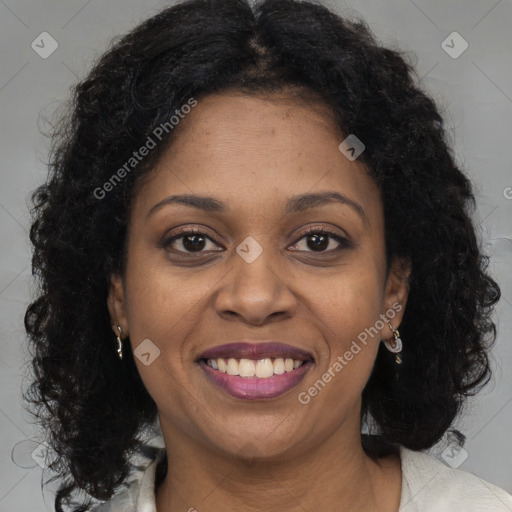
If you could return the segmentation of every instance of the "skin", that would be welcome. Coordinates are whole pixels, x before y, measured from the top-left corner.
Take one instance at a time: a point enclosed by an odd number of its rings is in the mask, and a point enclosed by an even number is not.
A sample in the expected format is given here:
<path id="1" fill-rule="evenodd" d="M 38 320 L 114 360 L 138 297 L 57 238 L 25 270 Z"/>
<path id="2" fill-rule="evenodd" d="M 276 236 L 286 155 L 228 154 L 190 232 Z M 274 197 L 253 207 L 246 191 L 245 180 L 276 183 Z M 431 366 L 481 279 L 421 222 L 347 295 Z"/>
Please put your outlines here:
<path id="1" fill-rule="evenodd" d="M 298 402 L 298 394 L 313 385 L 350 347 L 354 339 L 398 303 L 403 307 L 390 322 L 398 328 L 406 305 L 408 271 L 393 260 L 388 277 L 386 271 L 382 197 L 361 162 L 348 160 L 337 148 L 343 138 L 324 107 L 294 102 L 283 93 L 265 97 L 224 94 L 207 95 L 181 123 L 173 141 L 136 195 L 130 217 L 125 276 L 113 275 L 108 303 L 113 325 L 120 325 L 134 349 L 147 338 L 160 349 L 160 354 L 148 367 L 135 358 L 139 373 L 158 408 L 169 464 L 168 475 L 156 493 L 157 512 L 187 511 L 195 507 L 199 512 L 222 511 L 301 511 L 334 510 L 398 512 L 401 488 L 400 459 L 395 455 L 375 461 L 365 455 L 360 442 L 361 393 L 371 373 L 380 340 L 393 337 L 387 324 L 306 406 Z M 316 362 L 299 385 L 278 398 L 263 400 L 238 400 L 211 384 L 195 361 L 203 350 L 245 337 L 278 340 L 312 352 Z M 362 207 L 365 219 L 347 204 L 332 202 L 299 213 L 285 214 L 285 202 L 293 195 L 336 190 Z M 168 204 L 147 215 L 158 202 L 173 194 L 210 195 L 230 207 L 227 213 L 204 212 L 181 204 Z M 177 233 L 177 227 L 197 227 L 208 237 L 200 252 L 187 259 L 183 237 L 163 248 L 162 240 Z M 349 240 L 348 246 L 329 238 L 329 245 L 317 250 L 303 231 L 310 226 L 327 229 Z M 256 260 L 248 264 L 235 250 L 248 235 L 254 238 L 264 250 Z"/>

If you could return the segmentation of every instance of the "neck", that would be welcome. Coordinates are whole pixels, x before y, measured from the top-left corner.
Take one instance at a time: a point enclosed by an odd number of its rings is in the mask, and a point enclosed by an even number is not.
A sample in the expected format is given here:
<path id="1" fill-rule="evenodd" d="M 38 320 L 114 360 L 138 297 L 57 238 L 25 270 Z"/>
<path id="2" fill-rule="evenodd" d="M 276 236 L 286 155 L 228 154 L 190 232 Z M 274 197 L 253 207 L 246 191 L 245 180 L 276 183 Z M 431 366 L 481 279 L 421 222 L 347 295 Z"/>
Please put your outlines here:
<path id="1" fill-rule="evenodd" d="M 166 477 L 156 492 L 157 512 L 197 511 L 204 512 L 217 512 L 221 503 L 223 512 L 235 512 L 256 510 L 302 512 L 306 510 L 334 510 L 396 512 L 399 508 L 401 484 L 400 460 L 396 455 L 374 461 L 366 455 L 362 448 L 359 430 L 350 429 L 356 434 L 347 437 L 345 429 L 341 428 L 323 443 L 308 450 L 272 458 L 245 458 L 209 450 L 188 438 L 172 433 L 162 425 L 169 465 Z"/>

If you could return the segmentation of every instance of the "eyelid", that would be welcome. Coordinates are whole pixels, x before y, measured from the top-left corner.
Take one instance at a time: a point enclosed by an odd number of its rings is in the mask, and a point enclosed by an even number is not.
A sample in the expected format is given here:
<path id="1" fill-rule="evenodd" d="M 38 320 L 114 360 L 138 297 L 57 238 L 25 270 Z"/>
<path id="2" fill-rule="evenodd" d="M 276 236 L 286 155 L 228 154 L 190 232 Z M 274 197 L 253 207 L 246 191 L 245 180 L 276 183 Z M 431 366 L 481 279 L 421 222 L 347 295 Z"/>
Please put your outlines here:
<path id="1" fill-rule="evenodd" d="M 219 247 L 220 244 L 207 234 L 207 228 L 189 227 L 185 227 L 175 232 L 170 236 L 165 235 L 162 239 L 160 244 L 159 244 L 162 249 L 169 245 L 176 240 L 189 235 L 203 235 L 207 239 Z M 195 254 L 193 253 L 188 253 L 184 251 L 176 251 L 183 254 Z M 201 251 L 196 254 L 200 254 L 205 251 Z"/>
<path id="2" fill-rule="evenodd" d="M 310 226 L 304 230 L 299 236 L 296 241 L 298 241 L 303 238 L 303 237 L 313 233 L 322 233 L 330 235 L 334 238 L 337 239 L 349 240 L 348 235 L 339 233 L 335 231 L 330 228 L 323 226 Z"/>
<path id="3" fill-rule="evenodd" d="M 331 229 L 324 226 L 311 226 L 301 233 L 291 245 L 295 245 L 299 242 L 304 238 L 312 234 L 316 234 L 318 233 L 326 235 L 335 240 L 339 245 L 337 248 L 326 251 L 321 251 L 316 254 L 323 255 L 330 255 L 335 254 L 344 249 L 347 249 L 353 247 L 353 243 L 348 235 L 343 235 Z M 297 251 L 300 252 L 304 252 L 310 254 L 315 254 L 315 251 Z"/>

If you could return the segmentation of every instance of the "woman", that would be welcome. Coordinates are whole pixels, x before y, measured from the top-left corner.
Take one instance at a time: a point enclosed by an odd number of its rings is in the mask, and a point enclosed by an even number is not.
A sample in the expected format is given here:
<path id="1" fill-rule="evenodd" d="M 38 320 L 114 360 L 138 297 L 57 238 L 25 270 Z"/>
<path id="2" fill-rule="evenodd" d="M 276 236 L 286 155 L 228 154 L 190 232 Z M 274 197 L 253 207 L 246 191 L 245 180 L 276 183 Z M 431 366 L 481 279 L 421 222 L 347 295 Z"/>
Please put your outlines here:
<path id="1" fill-rule="evenodd" d="M 487 350 L 496 336 L 491 316 L 500 288 L 486 272 L 468 211 L 473 198 L 470 182 L 456 166 L 444 138 L 442 120 L 433 102 L 413 84 L 412 70 L 396 52 L 380 47 L 364 24 L 346 22 L 319 5 L 291 0 L 269 0 L 253 8 L 243 0 L 194 0 L 163 10 L 116 43 L 76 89 L 70 119 L 56 135 L 49 180 L 34 193 L 33 266 L 42 283 L 39 295 L 26 312 L 26 327 L 35 347 L 35 380 L 30 397 L 57 456 L 50 466 L 63 481 L 55 500 L 56 509 L 135 512 L 275 510 L 428 511 L 512 511 L 512 496 L 470 474 L 451 469 L 424 452 L 448 432 L 466 397 L 481 388 L 490 378 Z M 363 421 L 374 435 L 361 435 Z"/>

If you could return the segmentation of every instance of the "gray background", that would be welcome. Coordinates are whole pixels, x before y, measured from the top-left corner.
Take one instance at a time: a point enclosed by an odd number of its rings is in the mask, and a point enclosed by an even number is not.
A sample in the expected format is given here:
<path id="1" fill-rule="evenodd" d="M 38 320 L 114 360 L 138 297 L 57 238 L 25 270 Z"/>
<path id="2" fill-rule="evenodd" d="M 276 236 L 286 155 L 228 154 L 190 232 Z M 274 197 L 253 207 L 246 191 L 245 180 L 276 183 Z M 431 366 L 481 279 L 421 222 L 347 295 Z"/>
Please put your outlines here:
<path id="1" fill-rule="evenodd" d="M 512 31 L 512 4 L 510 0 L 421 0 L 363 1 L 343 2 L 331 0 L 328 5 L 349 16 L 362 15 L 385 44 L 404 50 L 415 64 L 422 84 L 441 106 L 458 161 L 474 180 L 478 199 L 478 223 L 483 244 L 491 257 L 491 269 L 502 287 L 503 297 L 497 310 L 498 338 L 493 352 L 494 380 L 467 408 L 467 413 L 458 423 L 468 438 L 466 452 L 454 453 L 445 449 L 450 440 L 445 440 L 431 451 L 436 456 L 512 492 L 512 373 L 509 369 L 512 362 L 512 242 L 511 235 L 512 201 L 511 142 L 512 128 Z M 37 431 L 21 404 L 21 385 L 27 377 L 27 352 L 22 318 L 33 287 L 30 277 L 30 249 L 27 242 L 28 214 L 27 204 L 30 191 L 45 178 L 45 161 L 48 142 L 40 133 L 60 102 L 67 97 L 71 85 L 82 78 L 113 36 L 124 32 L 170 3 L 160 0 L 143 1 L 129 0 L 0 0 L 2 69 L 0 80 L 1 138 L 0 211 L 0 350 L 0 511 L 19 512 L 52 510 L 52 494 L 41 491 L 42 469 L 31 456 Z M 30 46 L 42 32 L 48 32 L 58 43 L 58 49 L 44 60 Z M 457 58 L 453 58 L 442 48 L 442 42 L 455 30 L 468 42 L 468 49 Z M 461 50 L 461 40 L 447 40 L 453 51 Z"/>

